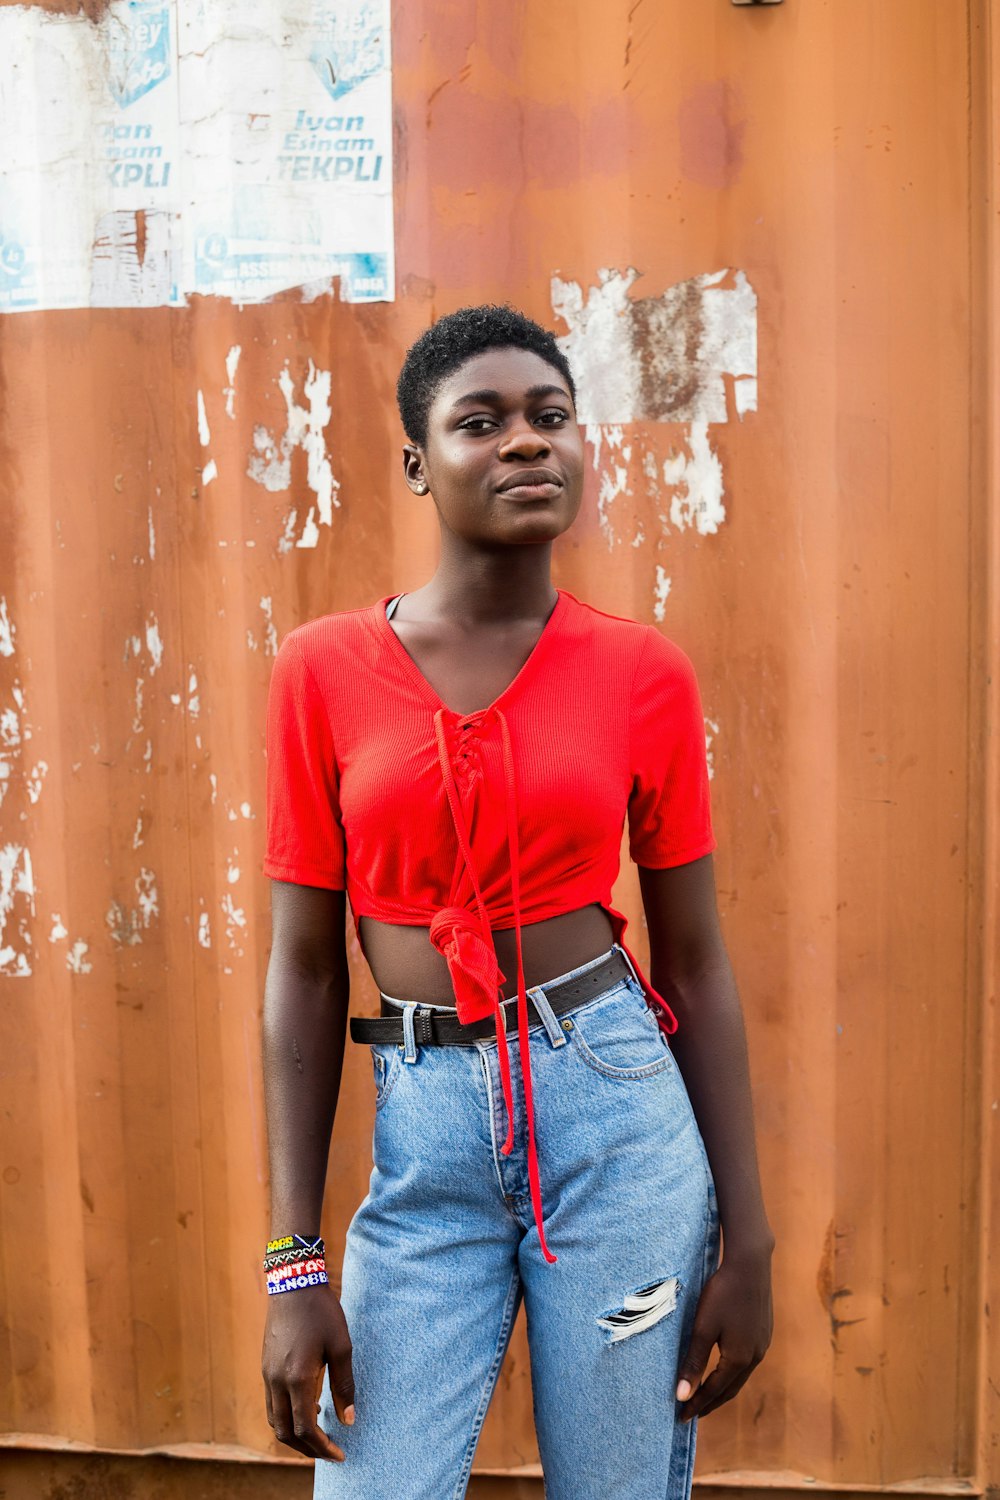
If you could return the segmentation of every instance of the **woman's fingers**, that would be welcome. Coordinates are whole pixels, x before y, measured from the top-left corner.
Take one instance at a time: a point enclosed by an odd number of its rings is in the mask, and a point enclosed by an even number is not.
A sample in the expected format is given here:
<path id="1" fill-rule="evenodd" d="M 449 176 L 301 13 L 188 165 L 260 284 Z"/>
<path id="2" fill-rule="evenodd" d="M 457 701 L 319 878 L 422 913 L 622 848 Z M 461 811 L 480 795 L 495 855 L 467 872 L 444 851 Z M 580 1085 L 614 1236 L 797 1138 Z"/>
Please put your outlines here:
<path id="1" fill-rule="evenodd" d="M 703 1417 L 735 1397 L 742 1388 L 757 1365 L 760 1361 L 755 1359 L 736 1371 L 732 1380 L 720 1391 L 709 1398 L 696 1414 Z"/>
<path id="2" fill-rule="evenodd" d="M 349 1341 L 344 1345 L 332 1351 L 329 1360 L 331 1393 L 337 1417 L 343 1425 L 352 1425 L 355 1419 L 355 1395 L 352 1364 L 352 1349 Z"/>
<path id="3" fill-rule="evenodd" d="M 317 1380 L 316 1372 L 302 1376 L 290 1383 L 290 1392 L 294 1434 L 298 1443 L 304 1445 L 302 1449 L 308 1456 L 342 1462 L 345 1456 L 343 1450 L 337 1446 L 320 1426 L 317 1420 L 318 1408 L 318 1392 L 322 1383 L 322 1369 Z"/>
<path id="4" fill-rule="evenodd" d="M 689 1421 L 722 1404 L 733 1396 L 747 1379 L 753 1367 L 742 1361 L 730 1361 L 723 1355 L 706 1379 L 683 1404 L 680 1421 Z"/>
<path id="5" fill-rule="evenodd" d="M 677 1400 L 686 1404 L 698 1388 L 716 1341 L 716 1330 L 710 1325 L 704 1309 L 704 1295 L 698 1308 L 690 1341 L 679 1369 L 676 1393 Z M 688 1409 L 685 1404 L 685 1416 Z"/>
<path id="6" fill-rule="evenodd" d="M 316 1374 L 291 1376 L 272 1390 L 273 1428 L 278 1441 L 310 1458 L 319 1458 L 340 1462 L 344 1460 L 344 1452 L 333 1443 L 317 1422 Z"/>

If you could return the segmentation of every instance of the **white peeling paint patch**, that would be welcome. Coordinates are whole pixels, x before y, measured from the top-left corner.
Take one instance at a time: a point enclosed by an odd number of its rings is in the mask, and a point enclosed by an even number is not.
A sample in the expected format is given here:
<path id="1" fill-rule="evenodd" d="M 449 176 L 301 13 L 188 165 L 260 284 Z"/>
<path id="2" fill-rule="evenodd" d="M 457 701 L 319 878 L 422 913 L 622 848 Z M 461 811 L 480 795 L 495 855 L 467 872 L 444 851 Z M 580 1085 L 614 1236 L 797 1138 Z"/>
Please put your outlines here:
<path id="1" fill-rule="evenodd" d="M 585 438 L 593 447 L 593 466 L 599 473 L 597 505 L 598 521 L 610 544 L 615 537 L 613 507 L 616 500 L 628 492 L 629 461 L 631 457 L 631 446 L 624 444 L 622 427 L 618 424 L 611 424 L 605 427 L 591 423 L 585 426 Z M 602 449 L 606 449 L 607 455 L 603 469 L 601 465 Z"/>
<path id="2" fill-rule="evenodd" d="M 141 813 L 137 817 L 136 825 L 133 837 L 133 849 L 138 849 L 144 844 L 143 833 L 143 817 Z"/>
<path id="3" fill-rule="evenodd" d="M 239 866 L 236 862 L 238 855 L 238 850 L 234 850 L 227 863 L 226 875 L 228 883 L 233 884 L 239 880 L 240 874 Z"/>
<path id="4" fill-rule="evenodd" d="M 30 853 L 25 846 L 8 842 L 0 850 L 0 975 L 11 977 L 29 977 L 33 971 L 29 950 L 33 947 L 29 921 L 35 917 L 35 891 Z"/>
<path id="5" fill-rule="evenodd" d="M 31 731 L 24 719 L 25 700 L 19 679 L 15 679 L 10 688 L 11 702 L 0 707 L 0 807 L 13 786 L 15 773 L 21 769 L 24 743 L 31 738 Z M 32 790 L 29 783 L 29 797 Z"/>
<path id="6" fill-rule="evenodd" d="M 207 447 L 211 441 L 211 437 L 203 391 L 199 388 L 197 392 L 197 416 L 199 440 L 203 447 Z"/>
<path id="7" fill-rule="evenodd" d="M 42 783 L 49 769 L 47 761 L 39 760 L 26 776 L 26 787 L 30 801 L 33 805 L 38 802 L 41 790 Z"/>
<path id="8" fill-rule="evenodd" d="M 248 476 L 270 492 L 281 492 L 289 488 L 291 476 L 290 447 L 283 442 L 279 445 L 269 430 L 262 425 L 256 425 L 253 434 L 254 452 L 250 455 L 247 472 Z"/>
<path id="9" fill-rule="evenodd" d="M 115 899 L 109 908 L 105 918 L 113 942 L 118 946 L 135 946 L 142 942 L 142 930 L 148 929 L 154 917 L 159 915 L 158 895 L 155 874 L 146 868 L 142 868 L 134 883 L 137 901 L 136 908 L 127 908 Z"/>
<path id="10" fill-rule="evenodd" d="M 276 656 L 278 647 L 278 638 L 276 628 L 273 621 L 273 609 L 271 596 L 262 596 L 259 602 L 259 606 L 265 616 L 264 649 L 264 655 Z"/>
<path id="11" fill-rule="evenodd" d="M 302 448 L 307 457 L 307 484 L 315 496 L 297 539 L 292 540 L 296 514 L 286 518 L 284 531 L 278 545 L 279 552 L 289 551 L 291 546 L 316 547 L 319 535 L 318 525 L 331 525 L 333 506 L 339 506 L 339 482 L 334 476 L 325 443 L 324 431 L 332 416 L 330 404 L 331 372 L 317 368 L 310 359 L 303 389 L 306 405 L 299 404 L 295 397 L 295 388 L 287 360 L 278 378 L 278 384 L 286 404 L 286 430 L 279 439 L 266 427 L 259 425 L 254 428 L 254 451 L 249 455 L 247 475 L 270 492 L 279 493 L 289 489 L 291 482 L 291 455 L 297 447 Z"/>
<path id="12" fill-rule="evenodd" d="M 202 447 L 207 447 L 211 440 L 211 436 L 203 391 L 199 388 L 197 392 L 197 417 L 199 441 Z M 210 457 L 203 467 L 201 473 L 202 484 L 205 488 L 218 477 L 218 469 L 215 459 Z"/>
<path id="13" fill-rule="evenodd" d="M 249 802 L 244 802 L 240 804 L 240 813 L 245 819 L 249 819 L 254 816 Z"/>
<path id="14" fill-rule="evenodd" d="M 51 919 L 53 924 L 49 937 L 49 941 L 53 943 L 65 939 L 68 935 L 68 931 L 62 922 L 61 917 L 58 913 L 52 913 Z"/>
<path id="15" fill-rule="evenodd" d="M 231 895 L 227 893 L 222 899 L 220 904 L 225 920 L 226 936 L 230 949 L 236 952 L 238 956 L 243 956 L 243 949 L 240 942 L 240 938 L 247 925 L 247 920 L 244 910 L 236 906 Z"/>
<path id="16" fill-rule="evenodd" d="M 757 298 L 742 270 L 706 273 L 675 284 L 658 297 L 633 299 L 627 294 L 640 273 L 630 266 L 625 272 L 604 268 L 598 271 L 598 286 L 586 289 L 553 276 L 551 283 L 552 308 L 566 323 L 569 332 L 556 340 L 571 363 L 577 387 L 577 414 L 585 423 L 674 422 L 727 422 L 726 376 L 738 383 L 751 382 L 735 404 L 738 417 L 756 408 L 757 344 Z"/>
<path id="17" fill-rule="evenodd" d="M 202 909 L 199 914 L 197 933 L 197 938 L 199 945 L 206 949 L 210 948 L 211 944 L 211 939 L 210 918 L 207 910 Z"/>
<path id="18" fill-rule="evenodd" d="M 671 579 L 666 575 L 662 565 L 656 564 L 656 579 L 654 597 L 654 617 L 658 623 L 665 619 L 665 605 L 671 589 Z"/>
<path id="19" fill-rule="evenodd" d="M 136 680 L 135 691 L 135 710 L 132 723 L 132 732 L 137 735 L 143 732 L 143 721 L 142 717 L 144 680 L 140 677 Z"/>
<path id="20" fill-rule="evenodd" d="M 152 507 L 148 506 L 148 524 L 149 554 L 150 560 L 155 559 L 155 547 L 156 543 L 154 525 L 153 520 Z"/>
<path id="21" fill-rule="evenodd" d="M 689 438 L 690 454 L 664 463 L 664 478 L 675 490 L 670 503 L 670 521 L 680 531 L 693 525 L 700 535 L 715 534 L 727 516 L 723 502 L 724 487 L 721 462 L 711 446 L 706 422 L 692 423 Z"/>
<path id="22" fill-rule="evenodd" d="M 186 709 L 192 719 L 197 719 L 200 712 L 200 700 L 197 677 L 193 667 L 189 667 L 189 676 L 188 683 Z M 183 695 L 178 692 L 170 694 L 170 702 L 175 706 L 181 706 L 183 701 Z"/>
<path id="23" fill-rule="evenodd" d="M 259 602 L 259 606 L 264 615 L 265 624 L 263 634 L 263 646 L 264 654 L 273 656 L 277 654 L 278 640 L 276 628 L 273 621 L 273 611 L 272 600 L 270 596 L 262 596 Z M 252 630 L 248 627 L 247 634 L 247 643 L 250 650 L 258 651 L 258 641 Z"/>
<path id="24" fill-rule="evenodd" d="M 719 733 L 719 724 L 706 716 L 704 720 L 707 762 L 708 769 L 707 773 L 709 780 L 714 779 L 714 758 L 712 746 Z"/>
<path id="25" fill-rule="evenodd" d="M 23 694 L 20 688 L 20 684 L 16 682 L 12 691 L 12 695 L 15 700 L 15 707 L 7 706 L 0 710 L 0 745 L 8 749 L 12 750 L 20 747 L 22 736 L 20 712 L 23 708 Z"/>
<path id="26" fill-rule="evenodd" d="M 151 662 L 150 675 L 154 674 L 162 662 L 163 646 L 156 617 L 151 613 L 145 628 L 146 646 Z"/>
<path id="27" fill-rule="evenodd" d="M 15 627 L 9 617 L 6 597 L 0 597 L 0 655 L 7 656 L 13 655 L 15 649 L 14 644 Z"/>
<path id="28" fill-rule="evenodd" d="M 92 966 L 86 957 L 90 947 L 85 941 L 78 939 L 73 944 L 67 955 L 67 967 L 71 972 L 84 974 L 92 972 Z"/>
<path id="29" fill-rule="evenodd" d="M 223 389 L 226 416 L 230 419 L 234 419 L 235 383 L 236 373 L 242 351 L 240 345 L 233 345 L 226 356 L 226 369 L 228 384 Z"/>
<path id="30" fill-rule="evenodd" d="M 211 789 L 211 801 L 212 805 L 215 805 L 217 798 L 217 777 L 215 772 L 209 772 L 209 778 Z"/>

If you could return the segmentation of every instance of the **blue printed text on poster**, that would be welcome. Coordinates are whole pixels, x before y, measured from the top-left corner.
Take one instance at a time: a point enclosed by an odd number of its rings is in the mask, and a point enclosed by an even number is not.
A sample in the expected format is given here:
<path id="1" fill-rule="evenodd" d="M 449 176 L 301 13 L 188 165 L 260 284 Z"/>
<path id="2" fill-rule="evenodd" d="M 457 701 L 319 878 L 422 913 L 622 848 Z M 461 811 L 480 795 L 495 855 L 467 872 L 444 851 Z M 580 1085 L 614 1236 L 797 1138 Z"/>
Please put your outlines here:
<path id="1" fill-rule="evenodd" d="M 127 4 L 115 7 L 106 19 L 105 32 L 108 51 L 108 85 L 118 105 L 124 109 L 167 79 L 171 70 L 171 12 L 169 7 L 146 0 L 128 0 Z"/>

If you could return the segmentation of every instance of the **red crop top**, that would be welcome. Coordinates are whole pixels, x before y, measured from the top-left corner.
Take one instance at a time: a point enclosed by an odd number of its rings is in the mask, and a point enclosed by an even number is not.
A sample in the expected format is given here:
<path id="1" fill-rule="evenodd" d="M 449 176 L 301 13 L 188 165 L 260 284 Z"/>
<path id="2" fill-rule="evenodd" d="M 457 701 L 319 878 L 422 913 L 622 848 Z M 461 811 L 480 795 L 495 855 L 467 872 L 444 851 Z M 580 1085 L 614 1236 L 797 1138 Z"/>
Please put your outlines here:
<path id="1" fill-rule="evenodd" d="M 678 1025 L 666 1001 L 650 986 L 622 941 L 627 919 L 610 905 L 627 815 L 630 854 L 638 865 L 662 869 L 695 860 L 713 850 L 703 716 L 693 667 L 683 652 L 651 626 L 599 610 L 559 588 L 557 601 L 530 656 L 507 688 L 487 708 L 462 716 L 443 704 L 385 618 L 390 595 L 360 609 L 324 615 L 286 633 L 272 668 L 266 721 L 266 876 L 346 892 L 354 916 L 428 927 L 430 941 L 446 958 L 460 1022 L 494 1016 L 508 1122 L 505 1155 L 515 1143 L 507 1039 L 500 1011 L 501 974 L 492 942 L 492 929 L 516 929 L 518 1032 L 527 1119 L 529 1180 L 541 1248 L 548 1261 L 556 1260 L 545 1244 L 532 1101 L 520 927 L 596 903 L 608 913 L 616 941 L 630 958 L 666 1034 Z"/>

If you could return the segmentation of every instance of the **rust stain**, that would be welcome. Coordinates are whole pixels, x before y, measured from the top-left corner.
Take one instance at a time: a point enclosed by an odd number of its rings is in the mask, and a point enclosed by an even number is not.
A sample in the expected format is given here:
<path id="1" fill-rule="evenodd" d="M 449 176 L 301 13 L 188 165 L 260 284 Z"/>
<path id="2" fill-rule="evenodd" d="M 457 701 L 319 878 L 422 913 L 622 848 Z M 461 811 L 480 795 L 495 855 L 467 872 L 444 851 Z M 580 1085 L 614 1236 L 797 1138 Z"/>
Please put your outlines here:
<path id="1" fill-rule="evenodd" d="M 837 1230 L 835 1223 L 832 1219 L 828 1224 L 817 1274 L 817 1288 L 820 1300 L 829 1317 L 832 1347 L 837 1351 L 840 1329 L 864 1321 L 863 1317 L 848 1319 L 839 1318 L 836 1314 L 835 1305 L 840 1299 L 853 1295 L 850 1287 L 836 1285 L 836 1261 L 838 1250 L 837 1241 L 846 1237 L 846 1231 Z"/>
<path id="2" fill-rule="evenodd" d="M 93 22 L 100 22 L 109 9 L 111 0 L 19 0 L 26 8 L 37 9 L 53 14 L 70 16 L 82 15 Z"/>
<path id="3" fill-rule="evenodd" d="M 141 269 L 145 263 L 147 230 L 146 221 L 146 211 L 138 208 L 135 212 L 135 254 L 138 265 Z"/>
<path id="4" fill-rule="evenodd" d="M 703 338 L 703 302 L 701 290 L 693 279 L 681 285 L 668 300 L 652 297 L 634 300 L 630 305 L 635 348 L 642 351 L 640 391 L 641 405 L 635 417 L 660 422 L 683 420 L 694 404 L 701 387 L 703 373 L 699 357 Z"/>

